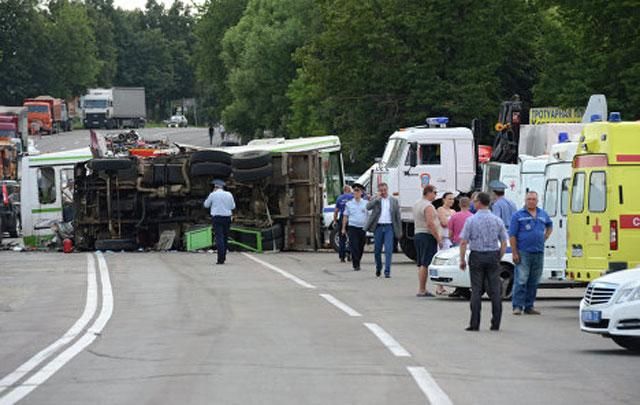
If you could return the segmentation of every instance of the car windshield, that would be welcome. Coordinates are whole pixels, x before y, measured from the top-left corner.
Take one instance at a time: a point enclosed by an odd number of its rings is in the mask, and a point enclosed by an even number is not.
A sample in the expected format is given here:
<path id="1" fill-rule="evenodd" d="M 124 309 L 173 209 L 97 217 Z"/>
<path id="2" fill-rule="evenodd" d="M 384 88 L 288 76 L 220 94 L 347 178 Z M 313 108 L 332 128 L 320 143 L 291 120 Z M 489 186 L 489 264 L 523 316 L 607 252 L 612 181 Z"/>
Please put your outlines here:
<path id="1" fill-rule="evenodd" d="M 388 143 L 382 158 L 382 162 L 386 167 L 393 168 L 398 166 L 403 153 L 406 142 L 404 139 L 390 139 Z"/>
<path id="2" fill-rule="evenodd" d="M 180 121 L 182 120 L 182 116 L 172 116 L 170 120 L 173 121 Z"/>
<path id="3" fill-rule="evenodd" d="M 28 112 L 43 113 L 48 113 L 49 109 L 47 105 L 28 105 Z"/>
<path id="4" fill-rule="evenodd" d="M 107 100 L 105 99 L 85 99 L 84 102 L 84 108 L 91 109 L 96 108 L 94 109 L 103 108 L 107 108 Z"/>

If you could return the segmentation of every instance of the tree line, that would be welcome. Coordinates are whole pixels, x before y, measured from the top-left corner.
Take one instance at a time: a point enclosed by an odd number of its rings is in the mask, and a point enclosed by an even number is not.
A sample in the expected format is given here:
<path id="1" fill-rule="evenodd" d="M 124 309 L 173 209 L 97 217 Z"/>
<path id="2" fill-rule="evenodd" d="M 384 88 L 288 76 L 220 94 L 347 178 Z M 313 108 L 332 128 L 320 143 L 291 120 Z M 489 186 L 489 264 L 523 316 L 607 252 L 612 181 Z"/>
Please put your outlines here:
<path id="1" fill-rule="evenodd" d="M 640 38 L 638 34 L 640 1 L 506 0 L 243 0 L 209 0 L 196 8 L 177 1 L 168 8 L 149 0 L 144 10 L 126 11 L 113 7 L 112 0 L 53 0 L 43 5 L 36 0 L 0 0 L 0 104 L 38 93 L 72 95 L 94 85 L 146 86 L 149 105 L 164 113 L 169 99 L 196 97 L 207 121 L 220 122 L 246 139 L 267 136 L 339 135 L 358 171 L 380 153 L 389 134 L 397 128 L 422 123 L 426 116 L 448 115 L 454 125 L 468 126 L 474 116 L 493 124 L 500 102 L 518 94 L 527 105 L 584 106 L 591 93 L 606 93 L 611 110 L 621 110 L 625 119 L 637 119 L 640 103 Z"/>

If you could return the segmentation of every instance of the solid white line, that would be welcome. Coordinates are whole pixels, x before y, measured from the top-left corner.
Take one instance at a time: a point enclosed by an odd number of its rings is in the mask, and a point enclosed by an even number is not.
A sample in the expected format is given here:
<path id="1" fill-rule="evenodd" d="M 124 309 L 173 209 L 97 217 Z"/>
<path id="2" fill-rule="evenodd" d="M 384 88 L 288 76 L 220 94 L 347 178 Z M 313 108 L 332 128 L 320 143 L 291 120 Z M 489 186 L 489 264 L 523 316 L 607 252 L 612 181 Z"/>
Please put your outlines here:
<path id="1" fill-rule="evenodd" d="M 93 324 L 82 337 L 41 368 L 28 379 L 6 395 L 0 399 L 0 405 L 12 405 L 19 401 L 44 382 L 78 354 L 92 343 L 101 332 L 112 315 L 113 309 L 113 297 L 107 265 L 101 252 L 96 252 L 100 272 L 100 276 L 102 287 L 102 306 L 98 317 Z"/>
<path id="2" fill-rule="evenodd" d="M 278 273 L 305 288 L 312 289 L 317 288 L 313 285 L 284 270 L 281 269 L 269 263 L 255 257 L 247 253 L 243 252 L 242 254 L 248 258 Z"/>
<path id="3" fill-rule="evenodd" d="M 407 367 L 407 368 L 419 387 L 427 397 L 431 405 L 452 405 L 452 401 L 444 391 L 440 387 L 424 367 Z"/>
<path id="4" fill-rule="evenodd" d="M 374 323 L 363 323 L 395 356 L 400 357 L 411 357 L 410 353 L 405 349 L 388 333 L 384 329 L 378 325 Z"/>
<path id="5" fill-rule="evenodd" d="M 0 380 L 0 393 L 4 391 L 31 371 L 61 348 L 77 337 L 84 329 L 95 314 L 98 300 L 97 284 L 94 258 L 91 254 L 87 254 L 87 292 L 85 308 L 79 319 L 65 332 L 63 336 L 35 355 L 21 365 L 14 371 Z"/>
<path id="6" fill-rule="evenodd" d="M 319 294 L 320 296 L 344 312 L 348 315 L 352 317 L 361 317 L 362 315 L 352 308 L 331 295 L 329 294 Z"/>

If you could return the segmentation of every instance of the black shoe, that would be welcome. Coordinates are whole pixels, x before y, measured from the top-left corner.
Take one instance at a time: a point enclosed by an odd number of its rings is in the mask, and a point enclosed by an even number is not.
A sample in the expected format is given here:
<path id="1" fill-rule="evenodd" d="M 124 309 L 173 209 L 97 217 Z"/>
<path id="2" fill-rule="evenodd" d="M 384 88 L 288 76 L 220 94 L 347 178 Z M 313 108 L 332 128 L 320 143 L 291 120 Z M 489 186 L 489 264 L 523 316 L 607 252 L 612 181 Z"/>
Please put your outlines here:
<path id="1" fill-rule="evenodd" d="M 499 327 L 497 326 L 491 326 L 490 329 L 492 331 L 499 331 Z"/>
<path id="2" fill-rule="evenodd" d="M 389 274 L 385 274 L 385 276 L 383 277 L 387 278 L 391 278 L 391 275 Z"/>
<path id="3" fill-rule="evenodd" d="M 475 328 L 470 326 L 466 328 L 465 327 L 465 331 L 477 331 L 475 332 L 479 331 L 479 328 Z"/>
<path id="4" fill-rule="evenodd" d="M 347 262 L 346 261 L 345 258 L 340 258 L 340 262 L 343 263 Z"/>
<path id="5" fill-rule="evenodd" d="M 217 260 L 216 265 L 223 265 L 224 263 L 224 261 L 218 261 Z"/>
<path id="6" fill-rule="evenodd" d="M 381 276 L 381 272 L 380 270 L 376 270 L 376 277 L 380 277 Z"/>
<path id="7" fill-rule="evenodd" d="M 354 266 L 354 271 L 360 271 L 361 270 L 360 266 L 356 266 L 355 268 Z"/>

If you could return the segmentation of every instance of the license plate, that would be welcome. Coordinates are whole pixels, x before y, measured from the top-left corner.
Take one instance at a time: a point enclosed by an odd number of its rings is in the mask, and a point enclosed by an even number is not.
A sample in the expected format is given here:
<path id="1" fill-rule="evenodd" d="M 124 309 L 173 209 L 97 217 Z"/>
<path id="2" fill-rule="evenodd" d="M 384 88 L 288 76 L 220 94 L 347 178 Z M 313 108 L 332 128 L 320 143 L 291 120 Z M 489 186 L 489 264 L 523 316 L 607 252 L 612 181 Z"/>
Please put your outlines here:
<path id="1" fill-rule="evenodd" d="M 429 269 L 429 273 L 430 277 L 438 277 L 438 270 L 434 269 Z"/>
<path id="2" fill-rule="evenodd" d="M 585 322 L 600 322 L 601 318 L 601 311 L 597 311 L 585 310 L 586 311 L 582 311 L 581 316 L 582 321 Z"/>

